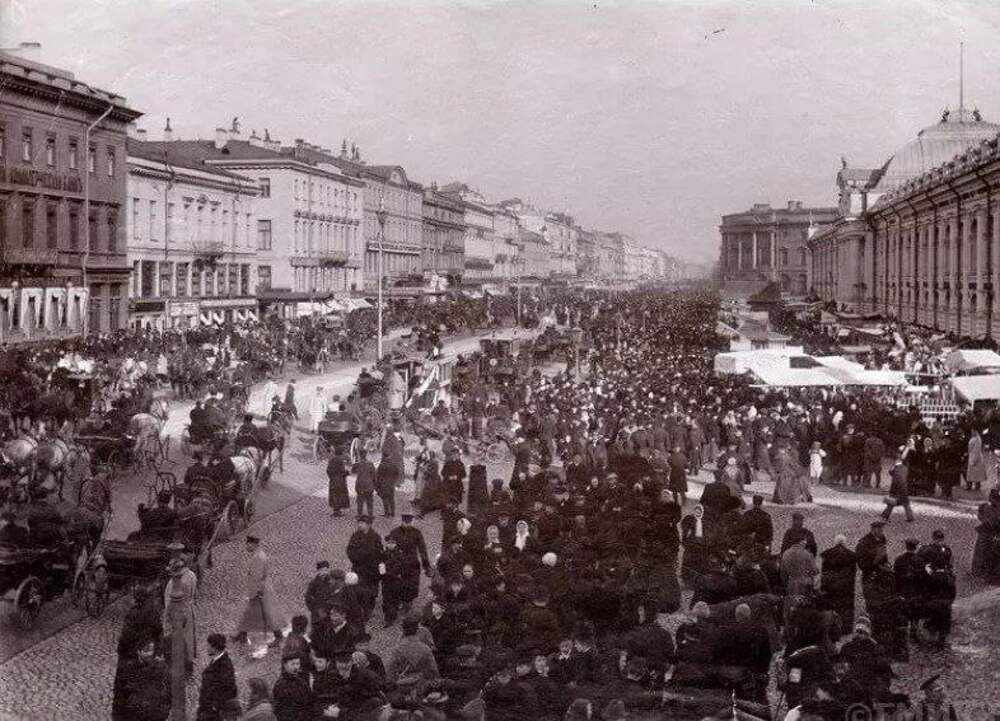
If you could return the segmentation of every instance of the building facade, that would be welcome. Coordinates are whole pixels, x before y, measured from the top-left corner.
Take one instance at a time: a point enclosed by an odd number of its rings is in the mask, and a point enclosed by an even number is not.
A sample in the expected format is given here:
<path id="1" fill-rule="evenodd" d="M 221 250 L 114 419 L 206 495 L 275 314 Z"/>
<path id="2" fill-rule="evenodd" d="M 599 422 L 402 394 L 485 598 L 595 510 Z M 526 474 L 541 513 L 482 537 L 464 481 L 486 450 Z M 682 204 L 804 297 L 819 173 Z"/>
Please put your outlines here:
<path id="1" fill-rule="evenodd" d="M 465 257 L 464 248 L 466 227 L 464 221 L 464 208 L 461 201 L 438 192 L 436 187 L 425 188 L 422 209 L 424 219 L 422 237 L 423 257 L 422 268 L 425 276 L 432 273 L 447 278 L 450 285 L 460 285 L 464 272 Z"/>
<path id="2" fill-rule="evenodd" d="M 721 237 L 720 270 L 725 291 L 750 295 L 772 282 L 778 283 L 783 292 L 804 296 L 810 292 L 810 264 L 807 243 L 811 235 L 838 218 L 838 209 L 831 207 L 804 207 L 801 201 L 789 201 L 786 208 L 773 208 L 768 204 L 756 204 L 747 211 L 722 216 Z"/>
<path id="3" fill-rule="evenodd" d="M 345 296 L 362 289 L 363 229 L 362 197 L 364 184 L 332 167 L 326 167 L 283 151 L 280 142 L 253 133 L 244 140 L 236 123 L 229 130 L 218 128 L 214 140 L 166 140 L 148 144 L 150 152 L 164 158 L 168 164 L 184 163 L 191 167 L 205 167 L 238 175 L 260 188 L 254 200 L 254 222 L 250 229 L 252 242 L 246 250 L 256 255 L 256 277 L 249 277 L 248 288 L 259 300 L 291 302 L 334 295 Z M 210 232 L 203 229 L 191 246 L 196 255 L 209 257 L 219 249 Z M 222 222 L 221 208 L 215 221 L 217 226 Z M 201 222 L 212 224 L 210 214 Z"/>
<path id="4" fill-rule="evenodd" d="M 961 336 L 996 338 L 1000 332 L 1000 295 L 994 289 L 1000 281 L 1000 193 L 995 192 L 1000 183 L 1000 128 L 960 108 L 956 117 L 946 117 L 938 129 L 943 136 L 956 131 L 969 147 L 965 152 L 890 188 L 880 197 L 866 216 L 870 232 L 862 253 L 862 275 L 865 291 L 861 309 L 894 316 L 903 322 L 922 325 Z M 940 154 L 949 152 L 952 144 L 945 142 Z M 977 133 L 986 137 L 975 143 Z"/>
<path id="5" fill-rule="evenodd" d="M 579 278 L 593 281 L 598 279 L 598 255 L 597 232 L 576 227 L 577 244 L 576 274 Z"/>
<path id="6" fill-rule="evenodd" d="M 125 245 L 126 127 L 142 114 L 128 107 L 124 97 L 86 85 L 68 72 L 0 51 L 0 342 L 15 343 L 118 330 L 126 325 L 129 272 Z"/>
<path id="7" fill-rule="evenodd" d="M 522 227 L 519 232 L 519 240 L 521 247 L 522 266 L 523 270 L 518 276 L 519 280 L 516 284 L 527 286 L 536 286 L 547 281 L 550 275 L 550 246 L 543 236 L 539 233 L 528 230 Z"/>
<path id="8" fill-rule="evenodd" d="M 896 152 L 878 169 L 854 169 L 845 164 L 837 176 L 840 197 L 840 218 L 810 240 L 813 286 L 820 297 L 850 310 L 890 313 L 903 320 L 970 335 L 992 333 L 992 311 L 989 318 L 975 315 L 975 304 L 961 293 L 955 293 L 949 262 L 952 233 L 978 232 L 977 218 L 963 219 L 967 209 L 990 205 L 989 197 L 975 199 L 974 187 L 961 204 L 949 202 L 948 193 L 900 200 L 915 183 L 927 185 L 937 172 L 950 165 L 962 152 L 982 152 L 981 143 L 995 141 L 1000 126 L 983 120 L 979 113 L 960 107 L 956 112 L 945 112 L 939 122 L 920 131 L 912 141 Z M 979 274 L 960 268 L 959 276 L 971 273 L 971 286 L 977 288 Z M 956 218 L 960 229 L 953 231 L 948 223 Z M 988 278 L 984 283 L 987 294 L 991 292 Z M 911 268 L 905 261 L 918 264 Z"/>
<path id="9" fill-rule="evenodd" d="M 516 215 L 500 206 L 492 206 L 493 218 L 493 234 L 495 243 L 494 276 L 508 286 L 523 274 L 523 267 L 524 261 L 520 239 L 520 229 Z"/>
<path id="10" fill-rule="evenodd" d="M 423 186 L 409 179 L 401 165 L 368 165 L 355 147 L 349 154 L 345 140 L 339 155 L 297 139 L 294 146 L 283 151 L 295 157 L 309 159 L 323 168 L 327 167 L 363 184 L 363 222 L 365 250 L 364 261 L 365 294 L 372 295 L 378 290 L 378 258 L 380 240 L 383 248 L 383 284 L 390 295 L 415 295 L 420 293 L 419 281 L 423 274 Z"/>
<path id="11" fill-rule="evenodd" d="M 565 280 L 575 278 L 577 274 L 577 232 L 573 217 L 562 213 L 548 213 L 545 217 L 545 223 L 542 231 L 551 248 L 551 274 Z"/>
<path id="12" fill-rule="evenodd" d="M 462 183 L 451 183 L 440 188 L 442 193 L 461 202 L 464 210 L 463 221 L 465 225 L 464 254 L 465 252 L 463 282 L 467 284 L 493 284 L 504 280 L 497 262 L 498 251 L 496 237 L 494 233 L 494 211 L 482 194 Z"/>
<path id="13" fill-rule="evenodd" d="M 130 137 L 128 144 L 128 178 L 127 249 L 132 268 L 130 291 L 130 323 L 133 327 L 180 328 L 256 318 L 256 288 L 259 278 L 256 260 L 257 222 L 255 203 L 261 189 L 258 183 L 232 172 L 158 150 L 161 145 Z"/>

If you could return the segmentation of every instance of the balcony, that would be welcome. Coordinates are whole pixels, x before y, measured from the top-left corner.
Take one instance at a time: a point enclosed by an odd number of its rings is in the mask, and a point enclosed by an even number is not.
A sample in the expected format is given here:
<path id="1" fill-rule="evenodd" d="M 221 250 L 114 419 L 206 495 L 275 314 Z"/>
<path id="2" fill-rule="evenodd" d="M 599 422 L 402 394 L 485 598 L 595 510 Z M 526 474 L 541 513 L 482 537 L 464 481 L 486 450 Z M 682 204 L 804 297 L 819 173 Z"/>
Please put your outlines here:
<path id="1" fill-rule="evenodd" d="M 205 241 L 203 242 L 192 242 L 192 254 L 195 259 L 209 265 L 213 265 L 221 259 L 226 251 L 222 241 Z"/>
<path id="2" fill-rule="evenodd" d="M 56 265 L 58 262 L 58 249 L 20 248 L 8 248 L 0 250 L 0 263 L 10 266 L 15 265 L 31 265 L 35 266 L 50 265 Z"/>
<path id="3" fill-rule="evenodd" d="M 93 252 L 87 255 L 86 262 L 87 269 L 123 269 L 128 270 L 130 267 L 127 261 L 125 254 L 121 253 Z"/>
<path id="4" fill-rule="evenodd" d="M 349 258 L 348 252 L 344 250 L 320 250 L 317 254 L 320 267 L 342 267 L 348 264 Z"/>

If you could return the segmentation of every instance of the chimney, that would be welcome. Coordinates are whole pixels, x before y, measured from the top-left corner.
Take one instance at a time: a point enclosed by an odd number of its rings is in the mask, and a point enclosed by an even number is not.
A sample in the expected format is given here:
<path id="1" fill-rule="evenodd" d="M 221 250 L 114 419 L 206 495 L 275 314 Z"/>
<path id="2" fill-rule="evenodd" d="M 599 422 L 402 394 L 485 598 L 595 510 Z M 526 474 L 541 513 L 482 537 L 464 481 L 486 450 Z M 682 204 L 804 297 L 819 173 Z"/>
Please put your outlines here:
<path id="1" fill-rule="evenodd" d="M 169 117 L 167 117 L 165 127 L 163 131 L 163 140 L 170 143 L 173 139 L 172 130 Z"/>
<path id="2" fill-rule="evenodd" d="M 222 127 L 216 129 L 216 133 L 215 144 L 216 149 L 221 149 L 227 144 L 229 137 L 228 131 Z"/>

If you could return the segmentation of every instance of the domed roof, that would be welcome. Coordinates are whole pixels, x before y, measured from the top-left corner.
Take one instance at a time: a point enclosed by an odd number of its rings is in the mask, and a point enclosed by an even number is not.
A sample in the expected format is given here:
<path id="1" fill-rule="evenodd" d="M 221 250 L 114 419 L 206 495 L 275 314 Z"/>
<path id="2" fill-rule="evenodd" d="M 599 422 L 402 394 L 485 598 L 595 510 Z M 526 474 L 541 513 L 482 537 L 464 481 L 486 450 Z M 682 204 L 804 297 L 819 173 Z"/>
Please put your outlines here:
<path id="1" fill-rule="evenodd" d="M 883 169 L 882 176 L 875 188 L 876 191 L 889 191 L 934 168 L 938 167 L 983 141 L 997 136 L 1000 131 L 1000 125 L 983 121 L 978 112 L 961 108 L 953 112 L 945 111 L 939 123 L 925 128 L 919 132 L 916 138 L 905 145 L 888 160 Z"/>

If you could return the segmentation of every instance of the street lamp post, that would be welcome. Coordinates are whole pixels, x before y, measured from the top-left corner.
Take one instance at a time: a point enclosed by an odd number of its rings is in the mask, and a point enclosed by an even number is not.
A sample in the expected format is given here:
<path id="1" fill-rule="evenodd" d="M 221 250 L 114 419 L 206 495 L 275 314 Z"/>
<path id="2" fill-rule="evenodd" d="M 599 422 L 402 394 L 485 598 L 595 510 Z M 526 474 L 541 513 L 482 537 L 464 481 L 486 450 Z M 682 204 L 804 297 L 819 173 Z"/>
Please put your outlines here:
<path id="1" fill-rule="evenodd" d="M 379 224 L 377 267 L 377 280 L 378 284 L 377 293 L 377 360 L 381 361 L 383 353 L 383 259 L 384 234 L 386 219 L 386 213 L 384 199 L 384 195 L 380 193 L 376 217 Z"/>

